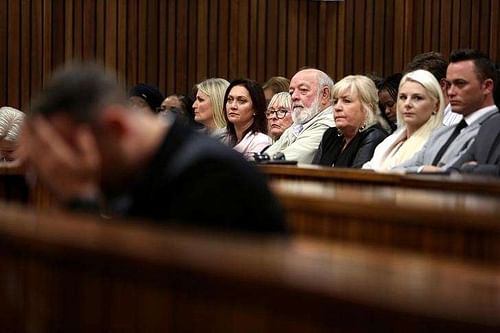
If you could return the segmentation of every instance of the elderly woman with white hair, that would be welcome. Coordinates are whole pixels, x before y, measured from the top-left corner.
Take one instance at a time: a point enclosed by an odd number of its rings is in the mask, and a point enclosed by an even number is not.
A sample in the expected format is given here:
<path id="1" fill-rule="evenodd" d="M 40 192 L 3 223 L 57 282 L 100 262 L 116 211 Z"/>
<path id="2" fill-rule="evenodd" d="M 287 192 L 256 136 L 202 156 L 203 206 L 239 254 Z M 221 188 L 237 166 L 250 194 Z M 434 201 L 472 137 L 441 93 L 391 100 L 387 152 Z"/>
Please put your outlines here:
<path id="1" fill-rule="evenodd" d="M 11 162 L 15 160 L 14 154 L 18 146 L 18 139 L 25 116 L 23 112 L 11 107 L 4 106 L 0 108 L 0 162 Z"/>
<path id="2" fill-rule="evenodd" d="M 376 146 L 386 138 L 387 134 L 377 122 L 378 104 L 378 98 L 376 86 L 372 80 L 365 76 L 359 75 L 352 75 L 346 77 L 334 85 L 332 93 L 334 113 L 335 127 L 328 129 L 324 134 L 317 152 L 313 160 L 313 164 L 337 167 L 361 168 L 365 162 L 371 159 Z"/>
<path id="3" fill-rule="evenodd" d="M 290 127 L 293 123 L 292 114 L 292 101 L 290 93 L 286 92 L 279 92 L 274 95 L 271 99 L 268 107 L 266 111 L 266 115 L 268 127 L 268 133 L 274 141 L 278 140 L 286 129 Z"/>
<path id="4" fill-rule="evenodd" d="M 363 165 L 363 169 L 372 169 L 376 171 L 387 171 L 400 164 L 412 158 L 414 154 L 420 150 L 427 141 L 433 130 L 441 126 L 443 119 L 443 111 L 445 107 L 444 97 L 439 83 L 431 73 L 425 70 L 416 70 L 405 75 L 400 82 L 397 99 L 397 120 L 400 128 L 376 147 L 374 155 L 371 160 Z"/>

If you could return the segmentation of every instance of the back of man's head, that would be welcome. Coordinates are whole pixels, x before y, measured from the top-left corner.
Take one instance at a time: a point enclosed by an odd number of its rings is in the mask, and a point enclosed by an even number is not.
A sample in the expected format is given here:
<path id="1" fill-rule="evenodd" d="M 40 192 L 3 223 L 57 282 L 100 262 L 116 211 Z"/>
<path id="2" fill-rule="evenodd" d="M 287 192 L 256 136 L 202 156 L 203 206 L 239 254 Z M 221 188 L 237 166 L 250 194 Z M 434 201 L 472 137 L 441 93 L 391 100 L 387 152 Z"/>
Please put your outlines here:
<path id="1" fill-rule="evenodd" d="M 40 95 L 34 101 L 31 110 L 30 115 L 36 115 L 49 116 L 56 113 L 64 113 L 77 122 L 84 123 L 92 123 L 97 117 L 100 109 L 105 105 L 117 103 L 125 103 L 125 94 L 119 87 L 115 77 L 107 73 L 105 69 L 95 64 L 86 63 L 88 64 L 76 64 L 68 65 L 56 71 Z"/>
<path id="2" fill-rule="evenodd" d="M 474 64 L 474 69 L 477 77 L 480 82 L 482 82 L 488 79 L 491 79 L 495 86 L 497 79 L 495 64 L 491 61 L 487 55 L 478 50 L 472 49 L 459 49 L 453 51 L 450 56 L 450 63 L 456 63 L 464 61 L 472 61 Z"/>
<path id="3" fill-rule="evenodd" d="M 439 83 L 446 78 L 446 72 L 448 63 L 442 54 L 437 52 L 431 51 L 432 52 L 427 52 L 416 55 L 412 60 L 406 67 L 405 72 L 406 73 L 412 72 L 419 69 L 423 69 L 428 71 L 432 73 Z"/>

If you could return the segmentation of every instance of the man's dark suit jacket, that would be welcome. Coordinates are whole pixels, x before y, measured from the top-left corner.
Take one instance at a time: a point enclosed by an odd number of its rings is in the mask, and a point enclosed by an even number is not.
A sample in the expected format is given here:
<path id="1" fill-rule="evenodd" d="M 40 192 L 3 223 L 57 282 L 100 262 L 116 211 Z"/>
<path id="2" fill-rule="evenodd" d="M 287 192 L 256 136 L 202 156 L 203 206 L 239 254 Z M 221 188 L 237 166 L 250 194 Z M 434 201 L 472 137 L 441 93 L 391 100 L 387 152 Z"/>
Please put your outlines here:
<path id="1" fill-rule="evenodd" d="M 153 159 L 145 169 L 134 178 L 134 183 L 129 189 L 111 199 L 109 208 L 111 213 L 127 217 L 148 218 L 160 224 L 173 224 L 200 227 L 205 227 L 212 230 L 240 231 L 258 233 L 287 233 L 282 208 L 268 187 L 265 177 L 261 174 L 237 152 L 209 137 L 183 125 L 175 120 Z"/>
<path id="2" fill-rule="evenodd" d="M 467 173 L 500 176 L 500 112 L 486 121 L 481 127 L 474 142 L 468 150 L 454 165 L 452 169 L 458 170 L 462 173 Z M 478 164 L 465 164 L 471 161 L 475 161 Z"/>

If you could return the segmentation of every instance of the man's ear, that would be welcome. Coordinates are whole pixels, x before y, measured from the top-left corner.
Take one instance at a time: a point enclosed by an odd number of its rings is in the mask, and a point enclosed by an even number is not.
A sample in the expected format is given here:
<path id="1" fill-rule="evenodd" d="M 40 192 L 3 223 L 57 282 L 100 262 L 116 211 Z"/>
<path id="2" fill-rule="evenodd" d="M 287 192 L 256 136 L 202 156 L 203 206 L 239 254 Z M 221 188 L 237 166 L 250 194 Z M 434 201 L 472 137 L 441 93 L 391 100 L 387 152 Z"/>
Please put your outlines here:
<path id="1" fill-rule="evenodd" d="M 321 104 L 324 105 L 329 105 L 331 102 L 331 94 L 330 90 L 327 86 L 323 86 L 325 87 L 322 87 L 321 96 Z"/>
<path id="2" fill-rule="evenodd" d="M 102 112 L 101 121 L 101 129 L 107 133 L 104 134 L 107 134 L 120 137 L 124 135 L 129 131 L 129 127 L 127 113 L 122 106 L 116 105 L 112 105 L 104 108 Z"/>
<path id="3" fill-rule="evenodd" d="M 492 79 L 485 79 L 482 84 L 483 90 L 485 94 L 493 94 L 494 87 L 494 83 Z"/>

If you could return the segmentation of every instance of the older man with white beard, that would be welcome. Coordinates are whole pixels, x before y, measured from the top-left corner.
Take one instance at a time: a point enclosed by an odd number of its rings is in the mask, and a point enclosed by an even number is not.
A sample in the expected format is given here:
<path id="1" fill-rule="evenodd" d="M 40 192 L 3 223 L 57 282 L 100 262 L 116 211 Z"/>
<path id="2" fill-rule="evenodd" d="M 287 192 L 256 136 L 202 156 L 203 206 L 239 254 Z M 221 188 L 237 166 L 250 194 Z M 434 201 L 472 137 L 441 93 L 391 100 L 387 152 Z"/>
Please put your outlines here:
<path id="1" fill-rule="evenodd" d="M 331 92 L 334 84 L 332 79 L 325 73 L 317 69 L 306 69 L 298 72 L 294 75 L 290 83 L 289 91 L 292 98 L 292 114 L 293 124 L 282 135 L 278 141 L 268 148 L 265 152 L 271 156 L 279 152 L 283 153 L 287 160 L 295 160 L 301 163 L 309 164 L 311 163 L 321 141 L 324 132 L 329 128 L 335 126 L 333 115 L 331 96 Z"/>

